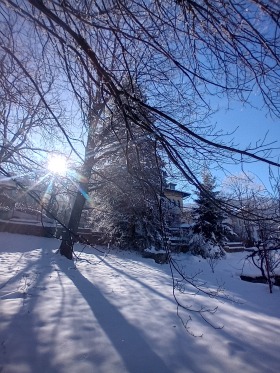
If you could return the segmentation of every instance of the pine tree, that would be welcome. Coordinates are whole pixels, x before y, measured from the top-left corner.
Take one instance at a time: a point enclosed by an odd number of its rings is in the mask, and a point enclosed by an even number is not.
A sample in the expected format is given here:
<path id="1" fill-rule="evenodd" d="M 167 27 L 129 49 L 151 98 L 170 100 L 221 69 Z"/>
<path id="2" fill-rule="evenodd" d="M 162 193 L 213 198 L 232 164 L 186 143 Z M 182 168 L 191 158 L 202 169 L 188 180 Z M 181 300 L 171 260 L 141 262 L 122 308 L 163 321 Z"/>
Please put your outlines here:
<path id="1" fill-rule="evenodd" d="M 95 181 L 96 189 L 93 194 L 94 205 L 96 209 L 94 211 L 95 228 L 102 231 L 116 243 L 123 247 L 131 247 L 141 250 L 151 246 L 159 247 L 161 240 L 161 218 L 159 208 L 159 197 L 161 193 L 161 181 L 162 177 L 161 166 L 156 141 L 149 131 L 149 126 L 154 123 L 149 113 L 136 105 L 134 110 L 135 116 L 129 121 L 125 120 L 124 112 L 112 104 L 108 118 L 108 146 L 114 150 L 99 171 Z M 142 91 L 134 84 L 129 87 L 135 97 L 143 96 Z M 125 85 L 131 84 L 125 81 Z"/>
<path id="2" fill-rule="evenodd" d="M 208 252 L 214 247 L 218 248 L 219 253 L 223 253 L 222 245 L 226 238 L 229 229 L 225 223 L 225 214 L 219 206 L 221 199 L 219 196 L 219 192 L 215 190 L 216 188 L 215 178 L 211 175 L 209 171 L 205 171 L 202 176 L 202 188 L 197 193 L 198 197 L 195 201 L 197 205 L 193 210 L 193 218 L 194 220 L 193 233 L 198 236 L 193 241 L 193 251 L 203 255 L 203 256 L 207 256 Z"/>

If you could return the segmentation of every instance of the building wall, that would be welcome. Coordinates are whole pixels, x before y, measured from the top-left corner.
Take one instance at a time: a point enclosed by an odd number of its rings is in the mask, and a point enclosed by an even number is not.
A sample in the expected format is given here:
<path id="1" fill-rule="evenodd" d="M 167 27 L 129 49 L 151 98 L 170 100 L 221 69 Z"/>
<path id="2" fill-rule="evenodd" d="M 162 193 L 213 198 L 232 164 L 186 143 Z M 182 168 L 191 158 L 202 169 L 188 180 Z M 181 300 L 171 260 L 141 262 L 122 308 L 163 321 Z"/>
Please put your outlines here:
<path id="1" fill-rule="evenodd" d="M 183 198 L 187 197 L 188 195 L 187 193 L 179 191 L 175 189 L 175 184 L 168 184 L 172 187 L 170 188 L 165 189 L 164 193 L 165 197 L 165 203 L 166 217 L 167 223 L 170 227 L 174 227 L 178 226 L 182 223 L 183 211 Z"/>

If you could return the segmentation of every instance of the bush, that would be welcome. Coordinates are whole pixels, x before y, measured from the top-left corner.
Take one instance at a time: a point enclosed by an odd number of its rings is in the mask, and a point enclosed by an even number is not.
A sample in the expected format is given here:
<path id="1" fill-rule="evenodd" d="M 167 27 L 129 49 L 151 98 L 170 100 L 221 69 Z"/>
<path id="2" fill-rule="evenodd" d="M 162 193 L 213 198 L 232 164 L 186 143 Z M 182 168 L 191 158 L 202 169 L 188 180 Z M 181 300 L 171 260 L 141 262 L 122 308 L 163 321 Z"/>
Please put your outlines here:
<path id="1" fill-rule="evenodd" d="M 199 255 L 206 259 L 207 258 L 213 258 L 217 259 L 224 256 L 225 254 L 223 248 L 219 245 L 215 243 L 215 244 L 210 241 L 205 239 L 205 237 L 201 234 L 192 233 L 191 235 L 190 233 L 190 239 L 189 243 L 190 251 L 193 255 Z"/>
<path id="2" fill-rule="evenodd" d="M 1 208 L 5 208 L 9 210 L 10 209 L 14 208 L 15 204 L 15 202 L 13 198 L 9 196 L 5 193 L 1 193 L 3 194 L 0 194 L 0 206 Z"/>

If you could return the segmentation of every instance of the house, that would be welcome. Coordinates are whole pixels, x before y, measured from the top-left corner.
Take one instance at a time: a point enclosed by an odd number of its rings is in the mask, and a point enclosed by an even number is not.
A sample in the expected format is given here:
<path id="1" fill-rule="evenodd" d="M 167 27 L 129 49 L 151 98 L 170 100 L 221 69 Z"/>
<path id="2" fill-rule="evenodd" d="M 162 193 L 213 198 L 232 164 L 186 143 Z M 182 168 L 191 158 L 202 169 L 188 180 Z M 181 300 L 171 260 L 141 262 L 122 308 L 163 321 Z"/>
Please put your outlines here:
<path id="1" fill-rule="evenodd" d="M 187 193 L 182 191 L 176 190 L 176 184 L 172 183 L 169 183 L 165 189 L 164 192 L 165 197 L 172 203 L 174 207 L 179 207 L 180 210 L 182 210 L 183 206 L 183 199 L 190 196 L 190 193 Z"/>
<path id="2" fill-rule="evenodd" d="M 15 182 L 10 178 L 0 175 L 0 219 L 9 219 L 12 215 L 13 209 L 15 205 L 15 202 L 17 194 L 17 186 Z"/>
<path id="3" fill-rule="evenodd" d="M 43 221 L 49 223 L 53 223 L 53 219 L 50 219 L 42 213 L 36 202 L 34 200 L 24 189 L 20 188 L 16 181 L 11 178 L 0 175 L 0 219 L 8 220 L 23 221 L 39 223 Z M 25 186 L 25 188 L 30 184 L 30 180 L 21 180 L 20 184 Z M 41 191 L 37 189 L 31 188 L 38 195 L 40 195 Z"/>
<path id="4" fill-rule="evenodd" d="M 181 224 L 182 220 L 183 212 L 183 200 L 191 195 L 189 193 L 177 190 L 176 188 L 176 184 L 170 182 L 164 190 L 164 197 L 165 197 L 164 201 L 166 213 L 166 219 L 168 226 L 173 227 L 177 227 Z"/>
<path id="5" fill-rule="evenodd" d="M 6 177 L 2 175 L 0 175 L 0 192 L 16 190 L 17 188 L 17 186 L 15 182 L 10 178 Z"/>

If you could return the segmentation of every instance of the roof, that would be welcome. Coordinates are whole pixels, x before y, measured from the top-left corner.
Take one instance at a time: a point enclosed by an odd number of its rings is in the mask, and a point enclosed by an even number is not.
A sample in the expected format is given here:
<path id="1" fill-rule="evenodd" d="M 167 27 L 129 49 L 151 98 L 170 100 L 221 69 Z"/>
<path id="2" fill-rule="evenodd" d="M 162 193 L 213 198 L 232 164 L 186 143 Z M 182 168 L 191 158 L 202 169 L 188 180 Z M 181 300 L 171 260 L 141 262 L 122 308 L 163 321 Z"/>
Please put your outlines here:
<path id="1" fill-rule="evenodd" d="M 170 194 L 180 197 L 185 198 L 190 196 L 191 194 L 186 192 L 180 191 L 173 189 L 166 188 L 163 193 Z"/>
<path id="2" fill-rule="evenodd" d="M 0 175 L 0 186 L 3 188 L 12 189 L 16 189 L 17 187 L 15 182 L 10 178 L 8 178 L 2 175 Z"/>

